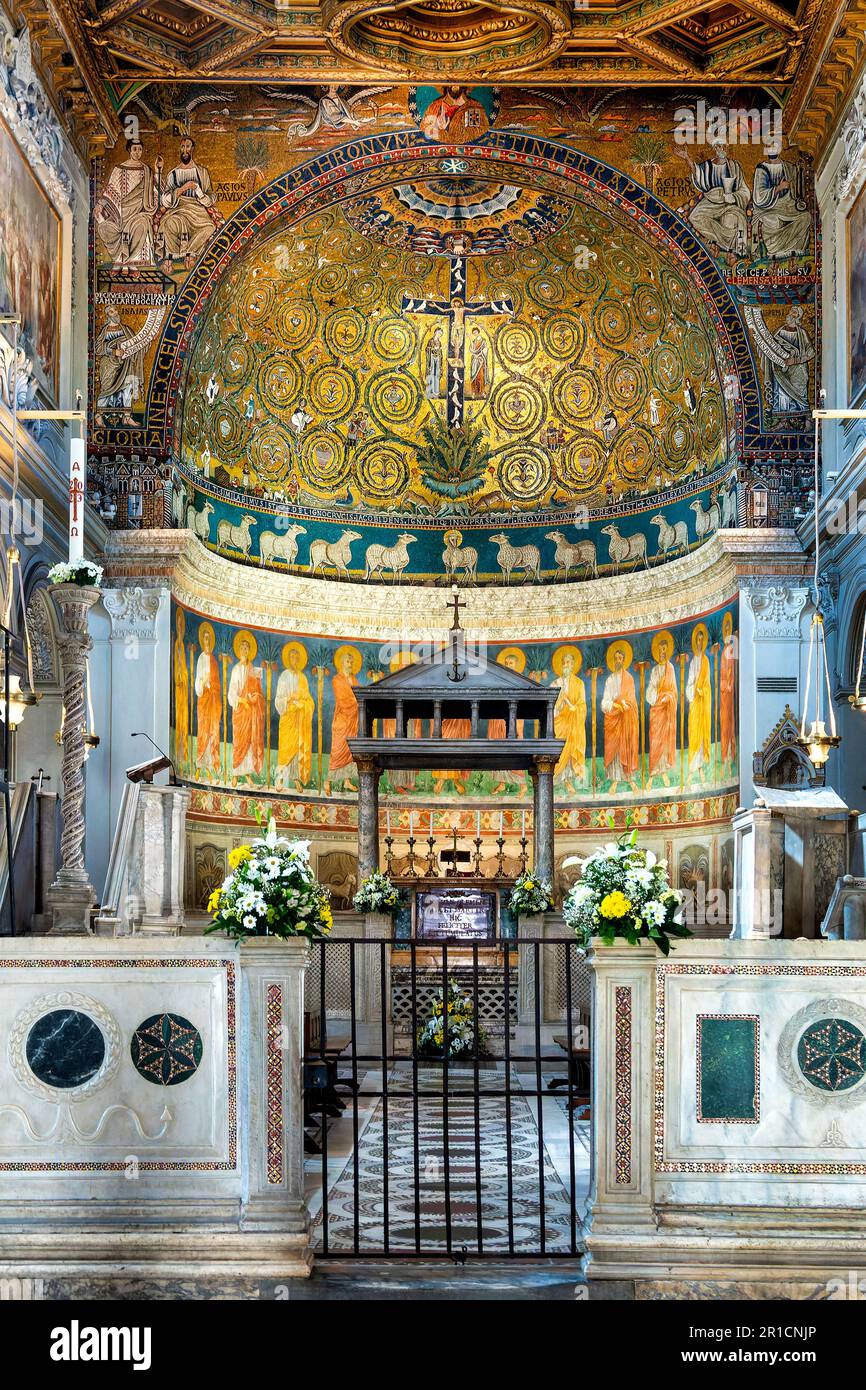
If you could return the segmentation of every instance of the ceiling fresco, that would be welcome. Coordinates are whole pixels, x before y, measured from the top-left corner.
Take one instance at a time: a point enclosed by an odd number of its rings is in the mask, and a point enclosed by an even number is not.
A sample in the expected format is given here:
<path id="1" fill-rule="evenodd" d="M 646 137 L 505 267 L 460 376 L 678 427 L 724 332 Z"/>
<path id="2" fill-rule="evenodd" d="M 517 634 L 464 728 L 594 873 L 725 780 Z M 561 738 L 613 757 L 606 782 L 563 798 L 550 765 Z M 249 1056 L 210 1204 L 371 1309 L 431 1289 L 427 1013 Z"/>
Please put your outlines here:
<path id="1" fill-rule="evenodd" d="M 507 0 L 410 0 L 398 5 L 375 0 L 185 0 L 50 0 L 16 0 L 15 11 L 30 25 L 40 69 L 50 75 L 53 99 L 70 128 L 94 155 L 112 147 L 125 134 L 125 110 L 145 93 L 151 105 L 160 89 L 176 91 L 183 84 L 230 87 L 249 82 L 305 85 L 314 105 L 319 91 L 344 84 L 495 81 L 501 84 L 534 83 L 551 91 L 666 87 L 677 92 L 712 90 L 729 101 L 737 86 L 750 83 L 785 106 L 789 137 L 815 150 L 829 132 L 862 65 L 864 0 Z"/>

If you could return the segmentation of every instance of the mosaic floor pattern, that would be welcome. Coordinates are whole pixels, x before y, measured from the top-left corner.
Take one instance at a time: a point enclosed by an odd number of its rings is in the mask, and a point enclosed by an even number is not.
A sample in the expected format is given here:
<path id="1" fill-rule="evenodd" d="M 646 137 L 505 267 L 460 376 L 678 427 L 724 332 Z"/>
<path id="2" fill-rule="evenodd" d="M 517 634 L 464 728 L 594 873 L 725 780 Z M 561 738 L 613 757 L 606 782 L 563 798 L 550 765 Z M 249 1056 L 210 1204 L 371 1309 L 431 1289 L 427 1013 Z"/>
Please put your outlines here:
<path id="1" fill-rule="evenodd" d="M 388 1174 L 388 1236 L 391 1250 L 414 1250 L 416 1237 L 413 1179 L 414 1122 L 412 1097 L 402 1094 L 399 1080 L 388 1101 L 386 1166 L 384 1108 L 381 1100 L 375 1101 L 358 1141 L 358 1218 L 360 1250 L 383 1247 L 385 1194 L 382 1169 Z M 424 1253 L 446 1250 L 446 1206 L 441 1088 L 437 1078 L 419 1077 L 418 1119 L 420 1240 Z M 517 1094 L 511 1098 L 512 1208 L 514 1250 L 521 1253 L 540 1249 L 541 1184 L 539 1180 L 539 1142 L 534 1100 Z M 481 1245 L 485 1253 L 508 1252 L 508 1211 L 506 1117 L 505 1096 L 486 1096 L 479 1099 L 481 1194 Z M 450 1094 L 448 1112 L 448 1143 L 452 1249 L 479 1250 L 475 1149 L 475 1109 L 471 1096 Z M 571 1204 L 569 1199 L 567 1117 L 560 1105 L 544 1103 L 543 1194 L 545 1243 L 548 1253 L 569 1251 L 571 1238 Z M 339 1169 L 329 1160 L 328 1244 L 331 1251 L 352 1249 L 354 1238 L 354 1156 L 351 1151 Z M 587 1160 L 584 1126 L 575 1123 L 576 1217 L 578 1240 L 583 1202 L 583 1170 Z M 313 1237 L 316 1246 L 322 1245 L 322 1209 L 314 1210 Z M 490 1076 L 481 1083 L 488 1089 Z"/>

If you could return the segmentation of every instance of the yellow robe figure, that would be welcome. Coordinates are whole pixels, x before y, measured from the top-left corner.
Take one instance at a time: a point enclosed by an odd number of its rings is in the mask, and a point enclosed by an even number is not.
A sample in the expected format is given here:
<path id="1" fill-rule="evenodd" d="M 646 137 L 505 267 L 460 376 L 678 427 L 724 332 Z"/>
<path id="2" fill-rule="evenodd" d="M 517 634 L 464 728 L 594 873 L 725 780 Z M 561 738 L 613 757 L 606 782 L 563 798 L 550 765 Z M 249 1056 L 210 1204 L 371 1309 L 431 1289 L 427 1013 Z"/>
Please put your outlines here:
<path id="1" fill-rule="evenodd" d="M 689 774 L 697 773 L 711 762 L 711 676 L 709 659 L 700 645 L 689 664 L 686 693 L 689 704 L 688 729 Z"/>
<path id="2" fill-rule="evenodd" d="M 577 676 L 581 665 L 580 649 L 568 646 L 555 651 L 552 664 L 557 677 L 552 684 L 559 692 L 554 709 L 554 735 L 566 742 L 556 766 L 555 777 L 577 786 L 583 785 L 586 780 L 586 724 L 587 708 L 584 681 Z"/>
<path id="3" fill-rule="evenodd" d="M 554 737 L 565 739 L 565 746 L 556 765 L 555 776 L 566 775 L 583 783 L 586 776 L 586 717 L 587 711 L 584 682 L 574 674 L 567 675 L 563 668 L 563 674 L 558 683 L 560 688 L 554 711 Z"/>
<path id="4" fill-rule="evenodd" d="M 175 642 L 174 657 L 175 719 L 175 756 L 179 764 L 186 765 L 188 758 L 189 708 L 189 675 L 186 663 L 186 653 L 182 635 L 178 635 Z"/>
<path id="5" fill-rule="evenodd" d="M 278 751 L 275 786 L 280 787 L 292 782 L 302 786 L 310 781 L 312 758 L 312 731 L 314 704 L 306 676 L 300 668 L 301 662 L 298 652 L 290 650 L 288 654 L 288 668 L 281 673 L 276 688 L 275 703 L 279 716 Z"/>

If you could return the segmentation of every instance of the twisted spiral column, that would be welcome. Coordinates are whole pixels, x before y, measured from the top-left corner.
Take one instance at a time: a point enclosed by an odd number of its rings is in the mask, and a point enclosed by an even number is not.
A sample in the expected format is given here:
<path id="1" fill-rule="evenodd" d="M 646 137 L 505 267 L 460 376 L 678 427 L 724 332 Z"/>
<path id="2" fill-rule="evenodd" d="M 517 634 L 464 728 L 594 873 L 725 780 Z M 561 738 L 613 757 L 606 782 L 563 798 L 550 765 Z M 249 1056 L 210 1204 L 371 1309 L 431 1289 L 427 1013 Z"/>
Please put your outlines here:
<path id="1" fill-rule="evenodd" d="M 84 864 L 85 821 L 84 816 L 85 781 L 84 777 L 86 708 L 86 657 L 93 643 L 88 631 L 88 612 L 102 596 L 98 586 L 52 585 L 50 591 L 60 612 L 62 625 L 58 643 L 63 669 L 63 701 L 65 713 L 62 743 L 62 809 L 61 864 L 47 897 L 53 914 L 52 934 L 78 934 L 90 931 L 89 913 L 96 896 Z"/>

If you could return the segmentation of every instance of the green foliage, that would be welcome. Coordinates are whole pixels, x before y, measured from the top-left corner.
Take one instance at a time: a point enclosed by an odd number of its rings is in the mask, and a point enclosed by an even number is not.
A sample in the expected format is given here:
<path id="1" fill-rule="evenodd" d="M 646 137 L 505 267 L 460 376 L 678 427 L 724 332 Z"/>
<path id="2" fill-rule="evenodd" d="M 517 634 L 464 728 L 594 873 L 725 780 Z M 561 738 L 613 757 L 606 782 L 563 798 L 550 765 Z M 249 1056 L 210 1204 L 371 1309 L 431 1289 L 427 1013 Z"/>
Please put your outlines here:
<path id="1" fill-rule="evenodd" d="M 485 473 L 491 459 L 489 444 L 482 425 L 468 421 L 461 427 L 452 427 L 435 412 L 432 419 L 423 424 L 422 433 L 426 443 L 419 451 L 419 464 L 426 484 L 435 494 L 451 500 L 460 500 L 480 491 L 485 481 Z"/>
<path id="2" fill-rule="evenodd" d="M 241 174 L 252 172 L 263 175 L 268 165 L 268 148 L 265 140 L 246 135 L 238 137 L 235 148 L 236 167 Z"/>

